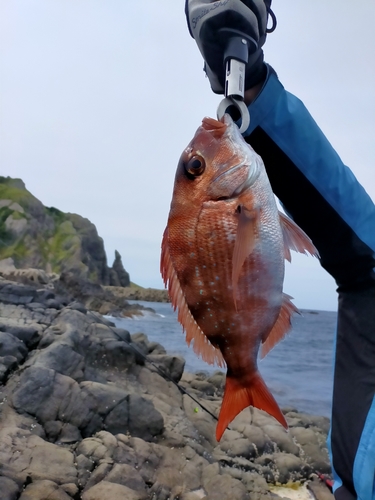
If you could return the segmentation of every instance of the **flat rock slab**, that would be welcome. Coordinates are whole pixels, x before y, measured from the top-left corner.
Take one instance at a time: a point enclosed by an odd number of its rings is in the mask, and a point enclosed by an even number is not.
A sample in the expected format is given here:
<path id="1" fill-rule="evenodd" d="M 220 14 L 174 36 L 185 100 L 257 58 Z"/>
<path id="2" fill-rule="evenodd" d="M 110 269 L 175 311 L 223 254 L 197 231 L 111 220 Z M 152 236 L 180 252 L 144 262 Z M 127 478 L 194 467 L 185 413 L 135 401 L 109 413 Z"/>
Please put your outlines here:
<path id="1" fill-rule="evenodd" d="M 19 500 L 40 500 L 44 499 L 53 500 L 71 500 L 71 496 L 70 496 L 61 488 L 55 483 L 51 481 L 47 480 L 42 480 L 28 485 L 23 492 Z"/>
<path id="2" fill-rule="evenodd" d="M 107 481 L 101 481 L 96 485 L 91 488 L 87 491 L 83 493 L 82 500 L 101 500 L 105 499 L 118 500 L 145 500 L 147 497 L 147 495 L 140 492 L 135 491 L 123 485 L 109 482 Z"/>
<path id="3" fill-rule="evenodd" d="M 73 483 L 77 483 L 77 471 L 74 465 L 74 455 L 68 450 L 51 443 L 46 442 L 41 438 L 32 434 L 28 431 L 16 428 L 6 429 L 2 429 L 0 437 L 0 462 L 2 465 L 2 473 L 15 481 L 24 483 L 29 475 L 33 481 L 42 480 L 50 480 L 58 484 Z"/>
<path id="4" fill-rule="evenodd" d="M 2 500 L 17 500 L 19 497 L 19 488 L 16 482 L 15 483 L 12 479 L 2 476 L 0 476 L 0 488 L 1 496 Z"/>

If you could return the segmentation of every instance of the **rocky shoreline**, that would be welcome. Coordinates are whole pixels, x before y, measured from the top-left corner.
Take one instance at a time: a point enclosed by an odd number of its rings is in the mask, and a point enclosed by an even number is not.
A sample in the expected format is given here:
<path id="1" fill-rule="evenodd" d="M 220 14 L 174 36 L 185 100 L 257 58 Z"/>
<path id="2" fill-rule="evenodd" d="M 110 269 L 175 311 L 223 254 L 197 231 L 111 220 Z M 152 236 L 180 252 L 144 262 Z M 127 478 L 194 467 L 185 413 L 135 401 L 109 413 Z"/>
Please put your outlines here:
<path id="1" fill-rule="evenodd" d="M 254 409 L 247 409 L 234 420 L 218 444 L 215 439 L 216 420 L 203 408 L 218 416 L 225 378 L 219 371 L 210 376 L 203 373 L 191 374 L 184 372 L 184 359 L 167 353 L 161 344 L 149 342 L 144 332 L 132 336 L 78 301 L 46 286 L 26 284 L 0 278 L 0 488 L 3 500 L 107 500 L 228 500 L 270 500 L 279 498 L 272 486 L 306 484 L 311 499 L 328 500 L 333 497 L 314 473 L 331 474 L 325 442 L 329 426 L 328 418 L 303 414 L 292 408 L 283 408 L 289 427 L 288 433 L 271 416 Z"/>

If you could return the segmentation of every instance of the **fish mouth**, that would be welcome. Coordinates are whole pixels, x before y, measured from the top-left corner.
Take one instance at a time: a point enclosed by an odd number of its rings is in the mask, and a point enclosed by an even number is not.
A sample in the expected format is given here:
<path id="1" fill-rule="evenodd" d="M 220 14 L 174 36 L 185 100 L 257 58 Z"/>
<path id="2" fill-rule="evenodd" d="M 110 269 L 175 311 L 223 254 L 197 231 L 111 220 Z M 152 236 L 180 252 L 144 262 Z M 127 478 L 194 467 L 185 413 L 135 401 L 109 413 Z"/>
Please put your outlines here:
<path id="1" fill-rule="evenodd" d="M 210 133 L 217 139 L 224 135 L 228 128 L 228 124 L 210 117 L 205 117 L 202 121 L 202 128 L 206 131 Z"/>

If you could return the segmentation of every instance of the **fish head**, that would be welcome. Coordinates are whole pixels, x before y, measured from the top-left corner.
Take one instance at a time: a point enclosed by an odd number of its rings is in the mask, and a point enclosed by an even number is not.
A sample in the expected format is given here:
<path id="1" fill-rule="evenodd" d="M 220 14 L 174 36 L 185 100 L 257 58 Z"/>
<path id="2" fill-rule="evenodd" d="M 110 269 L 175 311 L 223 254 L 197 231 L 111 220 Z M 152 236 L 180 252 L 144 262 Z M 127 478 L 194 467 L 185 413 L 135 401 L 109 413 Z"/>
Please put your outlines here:
<path id="1" fill-rule="evenodd" d="M 221 121 L 206 117 L 202 120 L 202 124 L 197 130 L 194 137 L 182 154 L 177 168 L 173 198 L 175 202 L 179 201 L 185 205 L 192 203 L 223 200 L 229 200 L 235 198 L 252 185 L 260 174 L 260 159 L 253 149 L 245 142 L 237 126 L 229 115 L 225 114 Z"/>

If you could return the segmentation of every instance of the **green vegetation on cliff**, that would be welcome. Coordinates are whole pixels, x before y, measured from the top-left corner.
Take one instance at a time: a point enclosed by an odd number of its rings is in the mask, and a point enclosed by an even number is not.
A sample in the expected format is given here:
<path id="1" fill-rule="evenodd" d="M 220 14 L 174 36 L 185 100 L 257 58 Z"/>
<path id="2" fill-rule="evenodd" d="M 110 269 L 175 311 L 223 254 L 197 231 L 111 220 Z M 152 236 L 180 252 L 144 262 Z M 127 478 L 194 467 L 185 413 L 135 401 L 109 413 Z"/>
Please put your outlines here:
<path id="1" fill-rule="evenodd" d="M 64 271 L 71 271 L 82 277 L 101 284 L 118 284 L 118 270 L 108 269 L 103 240 L 99 236 L 95 227 L 90 221 L 76 214 L 65 213 L 54 207 L 46 207 L 26 189 L 25 185 L 21 179 L 15 179 L 0 176 L 0 260 L 11 257 L 16 267 L 23 268 L 31 267 L 44 269 L 50 272 L 60 273 Z M 120 266 L 122 266 L 120 255 Z"/>

